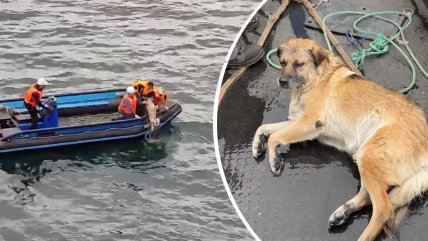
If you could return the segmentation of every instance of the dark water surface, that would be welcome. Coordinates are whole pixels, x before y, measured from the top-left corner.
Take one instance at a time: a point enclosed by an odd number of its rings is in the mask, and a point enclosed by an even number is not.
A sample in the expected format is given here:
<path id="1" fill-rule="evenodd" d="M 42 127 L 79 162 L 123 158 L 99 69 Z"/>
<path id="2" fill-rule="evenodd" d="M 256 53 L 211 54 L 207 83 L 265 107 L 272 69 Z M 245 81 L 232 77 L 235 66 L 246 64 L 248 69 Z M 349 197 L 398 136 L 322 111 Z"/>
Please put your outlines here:
<path id="1" fill-rule="evenodd" d="M 155 140 L 148 143 L 141 141 L 126 141 L 73 147 L 0 156 L 0 240 L 235 240 L 250 239 L 249 233 L 241 223 L 226 194 L 218 173 L 212 139 L 212 107 L 219 71 L 234 37 L 257 4 L 258 0 L 180 1 L 169 0 L 165 1 L 27 1 L 0 1 L 0 98 L 20 97 L 35 78 L 45 77 L 53 84 L 47 88 L 47 93 L 60 93 L 101 88 L 124 87 L 134 79 L 148 77 L 169 91 L 171 97 L 183 106 L 183 111 L 170 127 L 161 131 Z"/>
<path id="2" fill-rule="evenodd" d="M 284 121 L 287 117 L 290 98 L 290 90 L 280 91 L 277 84 L 280 72 L 268 66 L 264 60 L 249 69 L 230 89 L 224 98 L 218 116 L 219 143 L 225 174 L 232 192 L 239 207 L 248 222 L 263 241 L 356 241 L 368 223 L 371 213 L 371 208 L 366 208 L 352 215 L 348 223 L 340 227 L 329 230 L 327 221 L 330 215 L 335 209 L 355 195 L 359 189 L 359 177 L 357 169 L 348 155 L 326 146 L 313 142 L 291 145 L 290 151 L 282 156 L 286 164 L 281 176 L 275 177 L 271 174 L 267 156 L 256 160 L 252 157 L 251 148 L 253 136 L 257 128 L 262 124 Z M 377 58 L 367 59 L 364 69 L 367 77 L 396 90 L 404 87 L 409 83 L 411 74 L 405 60 L 394 48 L 387 55 Z M 301 23 L 304 13 L 299 4 L 292 4 L 277 24 L 265 45 L 266 52 L 278 46 L 291 38 L 307 36 L 325 47 L 323 36 L 317 31 L 310 29 L 303 29 Z M 428 210 L 428 194 L 412 203 L 410 215 L 403 224 L 394 240 L 409 241 L 418 241 L 427 240 Z M 406 32 L 406 37 L 416 56 L 424 67 L 428 68 L 427 50 L 428 50 L 427 31 L 424 27 L 424 18 L 415 14 L 411 27 Z M 411 1 L 363 0 L 358 3 L 369 9 L 400 11 L 404 8 L 415 9 Z M 428 114 L 428 80 L 418 72 L 417 77 L 418 88 L 407 95 L 420 104 Z M 246 34 L 249 40 L 255 42 L 266 23 L 266 17 L 260 15 L 261 25 L 256 31 Z M 278 1 L 269 0 L 260 13 L 273 13 L 278 5 Z M 381 235 L 377 240 L 388 240 L 385 236 Z M 346 41 L 344 37 L 338 37 L 340 41 Z M 349 54 L 354 49 L 346 48 Z"/>

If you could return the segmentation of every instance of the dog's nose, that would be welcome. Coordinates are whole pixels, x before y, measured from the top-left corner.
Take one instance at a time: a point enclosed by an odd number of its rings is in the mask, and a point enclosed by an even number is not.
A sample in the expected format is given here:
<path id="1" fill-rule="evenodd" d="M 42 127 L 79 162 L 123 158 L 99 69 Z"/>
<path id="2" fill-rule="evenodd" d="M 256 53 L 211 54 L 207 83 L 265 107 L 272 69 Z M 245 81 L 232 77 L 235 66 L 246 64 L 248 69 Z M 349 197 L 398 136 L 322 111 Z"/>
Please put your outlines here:
<path id="1" fill-rule="evenodd" d="M 282 75 L 281 77 L 280 75 L 279 82 L 282 83 L 288 83 L 288 78 L 287 77 Z"/>
<path id="2" fill-rule="evenodd" d="M 281 75 L 279 79 L 278 78 L 278 83 L 280 87 L 287 88 L 288 88 L 289 82 L 289 78 L 287 76 Z"/>

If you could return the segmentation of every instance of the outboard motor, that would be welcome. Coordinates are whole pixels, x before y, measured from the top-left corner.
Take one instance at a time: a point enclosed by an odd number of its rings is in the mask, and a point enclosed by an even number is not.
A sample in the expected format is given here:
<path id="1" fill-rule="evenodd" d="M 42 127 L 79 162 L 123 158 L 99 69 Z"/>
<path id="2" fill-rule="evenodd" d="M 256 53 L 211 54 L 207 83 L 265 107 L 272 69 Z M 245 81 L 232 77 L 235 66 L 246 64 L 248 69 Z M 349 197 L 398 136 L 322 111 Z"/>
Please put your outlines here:
<path id="1" fill-rule="evenodd" d="M 48 109 L 44 109 L 41 114 L 42 116 L 43 128 L 47 128 L 58 127 L 59 123 L 59 115 L 57 105 L 57 101 L 55 97 L 54 96 L 50 96 L 45 102 L 45 106 L 46 105 L 50 108 Z"/>
<path id="2" fill-rule="evenodd" d="M 37 123 L 37 129 L 58 127 L 59 123 L 59 112 L 57 106 L 57 101 L 55 97 L 51 96 L 43 102 L 49 108 L 45 108 L 42 112 L 39 113 L 41 117 Z M 31 118 L 29 114 L 17 114 L 13 111 L 9 111 L 11 109 L 7 109 L 12 119 L 17 127 L 22 130 L 29 130 L 31 126 Z"/>

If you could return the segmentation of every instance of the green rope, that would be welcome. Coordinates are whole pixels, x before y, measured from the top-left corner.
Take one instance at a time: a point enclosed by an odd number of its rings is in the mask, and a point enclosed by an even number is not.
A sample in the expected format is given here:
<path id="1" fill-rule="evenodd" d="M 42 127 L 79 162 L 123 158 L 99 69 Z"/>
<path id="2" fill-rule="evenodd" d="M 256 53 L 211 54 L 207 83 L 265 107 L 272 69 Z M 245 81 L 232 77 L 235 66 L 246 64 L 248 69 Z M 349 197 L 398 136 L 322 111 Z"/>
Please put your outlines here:
<path id="1" fill-rule="evenodd" d="M 332 50 L 332 47 L 327 35 L 325 22 L 327 18 L 336 15 L 350 14 L 357 15 L 363 15 L 353 23 L 354 30 L 365 35 L 372 35 L 377 37 L 370 43 L 370 48 L 359 51 L 354 51 L 351 55 L 352 60 L 354 60 L 357 68 L 362 69 L 366 57 L 373 55 L 381 55 L 387 53 L 389 49 L 389 44 L 393 45 L 404 57 L 412 70 L 412 79 L 410 85 L 398 91 L 402 93 L 406 93 L 414 87 L 416 82 L 416 70 L 412 61 L 404 51 L 393 41 L 396 40 L 406 47 L 406 49 L 414 61 L 421 72 L 428 78 L 428 74 L 417 60 L 409 47 L 404 35 L 404 30 L 411 24 L 413 12 L 407 8 L 403 12 L 393 11 L 384 11 L 368 13 L 356 11 L 344 11 L 328 14 L 323 19 L 323 30 L 325 39 L 330 50 Z M 377 33 L 364 31 L 357 27 L 357 24 L 367 18 L 375 18 L 394 25 L 399 30 L 396 34 L 389 38 Z M 403 26 L 389 19 L 378 15 L 387 15 L 389 14 L 398 14 L 406 17 L 406 21 Z"/>
<path id="2" fill-rule="evenodd" d="M 345 14 L 362 15 L 353 24 L 354 30 L 365 35 L 372 35 L 377 37 L 369 44 L 370 48 L 359 51 L 352 52 L 351 57 L 358 69 L 362 69 L 366 57 L 374 55 L 382 55 L 388 52 L 389 48 L 389 44 L 393 45 L 404 57 L 412 70 L 412 79 L 410 84 L 405 88 L 398 91 L 402 93 L 406 93 L 414 87 L 416 82 L 416 70 L 411 59 L 408 56 L 397 44 L 394 40 L 404 46 L 418 68 L 426 78 L 428 78 L 428 74 L 416 58 L 408 45 L 408 41 L 405 39 L 404 30 L 408 28 L 412 21 L 413 10 L 406 9 L 402 12 L 394 11 L 385 11 L 366 13 L 368 12 L 350 11 L 344 11 L 328 14 L 323 19 L 323 24 L 322 28 L 326 42 L 330 51 L 332 50 L 332 46 L 328 38 L 326 31 L 326 19 L 332 16 Z M 361 30 L 357 25 L 366 18 L 374 18 L 394 25 L 399 30 L 396 34 L 388 38 L 381 34 Z M 403 26 L 390 19 L 378 15 L 386 15 L 390 14 L 398 14 L 406 17 L 406 21 Z M 277 49 L 271 49 L 266 56 L 267 62 L 273 67 L 280 70 L 282 67 L 271 60 L 271 55 L 277 52 Z"/>
<path id="3" fill-rule="evenodd" d="M 277 52 L 278 48 L 276 48 L 271 50 L 267 53 L 266 58 L 267 62 L 274 68 L 279 70 L 282 69 L 282 66 L 279 65 L 275 63 L 271 60 L 271 56 L 272 54 Z"/>
<path id="4" fill-rule="evenodd" d="M 358 51 L 352 52 L 351 57 L 351 59 L 355 61 L 355 64 L 358 70 L 362 69 L 364 62 L 364 61 L 367 56 L 374 55 L 382 55 L 388 52 L 389 48 L 388 43 L 385 39 L 385 38 L 382 34 L 378 34 L 374 41 L 370 42 L 370 49 L 367 50 L 363 49 L 362 51 Z"/>

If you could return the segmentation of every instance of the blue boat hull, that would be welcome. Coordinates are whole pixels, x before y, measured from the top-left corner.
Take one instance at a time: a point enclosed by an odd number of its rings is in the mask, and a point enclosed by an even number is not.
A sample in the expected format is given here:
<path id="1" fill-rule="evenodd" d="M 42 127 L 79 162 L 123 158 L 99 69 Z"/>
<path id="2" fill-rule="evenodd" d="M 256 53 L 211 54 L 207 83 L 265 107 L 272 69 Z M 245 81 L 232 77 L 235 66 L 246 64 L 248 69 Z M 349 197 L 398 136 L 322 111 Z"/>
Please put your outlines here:
<path id="1" fill-rule="evenodd" d="M 150 138 L 150 128 L 147 117 L 142 119 L 110 120 L 100 123 L 57 127 L 23 131 L 18 131 L 12 134 L 4 132 L 0 142 L 0 153 L 4 153 L 38 149 L 81 144 L 87 143 L 117 140 L 131 138 Z M 68 100 L 73 99 L 69 96 L 63 95 L 57 98 L 59 110 L 62 116 L 66 116 L 73 112 L 80 113 L 75 111 L 79 109 L 83 113 L 96 113 L 101 110 L 108 111 L 116 110 L 121 96 L 117 94 L 124 91 L 110 90 L 110 91 L 96 92 L 97 96 L 92 93 L 83 93 L 87 96 L 90 96 L 95 99 L 80 102 L 86 105 L 80 105 Z M 161 128 L 170 122 L 183 110 L 179 104 L 171 102 L 168 110 L 158 113 L 158 117 L 160 120 L 160 124 L 159 128 Z M 10 100 L 0 101 L 0 104 L 17 109 L 21 108 L 22 99 L 14 99 Z M 109 96 L 112 98 L 96 99 L 101 96 Z M 80 94 L 73 94 L 74 98 Z"/>

